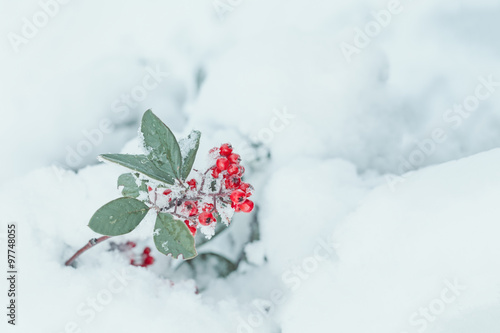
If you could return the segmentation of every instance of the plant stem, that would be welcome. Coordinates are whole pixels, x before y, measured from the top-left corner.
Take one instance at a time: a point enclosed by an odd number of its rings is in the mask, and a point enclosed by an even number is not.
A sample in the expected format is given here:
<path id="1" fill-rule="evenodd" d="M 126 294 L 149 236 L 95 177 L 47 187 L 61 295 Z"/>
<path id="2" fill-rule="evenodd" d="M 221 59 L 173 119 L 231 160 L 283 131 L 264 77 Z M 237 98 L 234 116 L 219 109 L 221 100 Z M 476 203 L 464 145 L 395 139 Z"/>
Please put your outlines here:
<path id="1" fill-rule="evenodd" d="M 82 254 L 94 246 L 112 237 L 110 236 L 103 236 L 99 238 L 94 238 L 90 240 L 89 241 L 86 245 L 76 252 L 71 258 L 67 260 L 65 264 L 66 266 L 70 266 L 73 262 L 76 259 Z"/>

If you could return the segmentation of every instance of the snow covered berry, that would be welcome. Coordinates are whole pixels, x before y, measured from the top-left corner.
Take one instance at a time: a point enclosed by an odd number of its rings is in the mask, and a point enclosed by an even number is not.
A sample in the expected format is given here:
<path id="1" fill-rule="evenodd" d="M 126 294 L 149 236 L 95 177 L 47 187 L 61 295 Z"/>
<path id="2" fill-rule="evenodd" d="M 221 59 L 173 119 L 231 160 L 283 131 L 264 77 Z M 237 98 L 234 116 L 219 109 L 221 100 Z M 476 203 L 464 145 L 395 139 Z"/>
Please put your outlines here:
<path id="1" fill-rule="evenodd" d="M 197 202 L 195 201 L 185 201 L 183 205 L 183 206 L 182 210 L 187 213 L 189 217 L 194 216 L 198 214 L 198 209 Z"/>
<path id="2" fill-rule="evenodd" d="M 216 220 L 211 212 L 204 212 L 200 214 L 198 219 L 199 223 L 205 226 L 208 226 L 212 224 Z"/>
<path id="3" fill-rule="evenodd" d="M 236 154 L 232 153 L 234 154 L 229 155 L 228 159 L 232 164 L 236 164 L 240 162 L 240 155 Z"/>
<path id="4" fill-rule="evenodd" d="M 240 190 L 236 190 L 231 193 L 230 198 L 233 203 L 238 205 L 242 203 L 246 200 L 246 194 L 244 191 Z"/>
<path id="5" fill-rule="evenodd" d="M 227 144 L 222 144 L 219 149 L 221 157 L 222 156 L 227 156 L 231 155 L 231 154 L 233 150 L 231 145 L 226 143 Z"/>
<path id="6" fill-rule="evenodd" d="M 190 221 L 189 220 L 185 220 L 184 222 L 193 236 L 195 236 L 196 232 L 197 232 L 197 228 L 194 226 L 192 226 Z"/>
<path id="7" fill-rule="evenodd" d="M 250 200 L 247 199 L 242 203 L 239 205 L 239 209 L 243 212 L 248 213 L 252 211 L 254 207 L 254 203 Z"/>
<path id="8" fill-rule="evenodd" d="M 235 164 L 231 164 L 233 165 L 230 165 L 227 169 L 228 174 L 231 175 L 237 175 L 240 171 L 240 166 Z"/>
<path id="9" fill-rule="evenodd" d="M 225 180 L 225 185 L 227 189 L 233 189 L 237 188 L 240 184 L 241 183 L 241 179 L 238 176 L 232 175 Z"/>
<path id="10" fill-rule="evenodd" d="M 220 173 L 218 169 L 215 166 L 212 170 L 212 173 L 211 174 L 213 178 L 217 178 L 219 177 L 219 173 Z"/>
<path id="11" fill-rule="evenodd" d="M 205 212 L 210 212 L 214 209 L 214 205 L 209 203 L 205 204 L 204 204 L 202 208 L 202 211 Z"/>
<path id="12" fill-rule="evenodd" d="M 226 158 L 218 158 L 216 162 L 216 166 L 219 171 L 223 171 L 227 169 L 229 165 L 229 160 Z"/>
<path id="13" fill-rule="evenodd" d="M 196 188 L 197 184 L 195 179 L 192 179 L 186 182 L 189 185 L 190 189 L 195 190 L 196 190 Z"/>
<path id="14" fill-rule="evenodd" d="M 144 258 L 143 265 L 142 263 L 141 267 L 145 267 L 149 266 L 153 264 L 155 260 L 154 259 L 152 256 L 147 256 Z"/>

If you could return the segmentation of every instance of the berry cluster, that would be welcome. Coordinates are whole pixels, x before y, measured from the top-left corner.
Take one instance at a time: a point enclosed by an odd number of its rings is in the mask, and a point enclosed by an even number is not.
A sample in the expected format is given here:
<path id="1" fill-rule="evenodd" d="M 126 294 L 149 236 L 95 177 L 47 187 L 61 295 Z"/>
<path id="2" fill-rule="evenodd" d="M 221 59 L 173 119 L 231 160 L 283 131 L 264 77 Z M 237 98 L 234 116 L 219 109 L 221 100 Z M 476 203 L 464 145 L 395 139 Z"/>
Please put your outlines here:
<path id="1" fill-rule="evenodd" d="M 147 267 L 153 264 L 155 260 L 154 259 L 151 255 L 151 248 L 149 247 L 145 247 L 141 256 L 142 263 L 137 263 L 134 258 L 130 259 L 130 264 L 134 266 Z"/>
<path id="2" fill-rule="evenodd" d="M 215 166 L 211 168 L 212 172 L 212 177 L 219 178 L 221 174 L 225 188 L 232 191 L 230 195 L 231 203 L 232 208 L 237 212 L 252 212 L 254 205 L 252 201 L 247 199 L 253 192 L 253 188 L 250 184 L 242 182 L 241 178 L 245 171 L 244 167 L 240 163 L 240 155 L 233 153 L 232 147 L 228 144 L 224 144 L 217 148 L 212 149 L 211 153 L 216 155 L 217 158 Z M 219 153 L 217 157 L 217 152 Z"/>
<path id="3" fill-rule="evenodd" d="M 132 253 L 132 249 L 138 245 L 132 241 L 128 241 L 124 243 L 120 243 L 110 242 L 110 250 L 117 250 L 121 252 L 127 253 L 130 258 L 130 264 L 134 266 L 145 267 L 152 265 L 154 263 L 154 259 L 151 255 L 151 247 L 145 247 L 141 255 L 141 262 L 137 262 L 134 258 L 135 255 Z"/>
<path id="4" fill-rule="evenodd" d="M 162 212 L 167 212 L 184 221 L 193 236 L 194 236 L 199 228 L 208 238 L 213 235 L 218 218 L 228 225 L 234 212 L 252 212 L 255 203 L 248 199 L 253 194 L 253 187 L 241 180 L 246 169 L 240 164 L 241 159 L 239 155 L 233 152 L 231 145 L 223 143 L 220 147 L 216 147 L 210 150 L 210 164 L 205 172 L 197 171 L 198 175 L 171 188 L 153 188 L 148 185 L 149 198 L 152 205 Z"/>

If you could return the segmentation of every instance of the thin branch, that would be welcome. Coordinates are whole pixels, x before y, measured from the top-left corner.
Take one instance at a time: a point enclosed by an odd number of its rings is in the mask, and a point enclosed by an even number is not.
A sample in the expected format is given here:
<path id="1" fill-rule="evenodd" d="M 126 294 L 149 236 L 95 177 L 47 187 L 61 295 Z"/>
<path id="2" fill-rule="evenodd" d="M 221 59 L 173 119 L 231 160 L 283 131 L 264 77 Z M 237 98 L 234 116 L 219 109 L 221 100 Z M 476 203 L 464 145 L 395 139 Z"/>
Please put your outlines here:
<path id="1" fill-rule="evenodd" d="M 112 237 L 110 236 L 103 236 L 101 237 L 96 239 L 96 238 L 91 239 L 88 243 L 74 254 L 70 259 L 66 261 L 65 266 L 70 266 L 73 262 L 75 260 L 82 254 L 94 246 Z"/>

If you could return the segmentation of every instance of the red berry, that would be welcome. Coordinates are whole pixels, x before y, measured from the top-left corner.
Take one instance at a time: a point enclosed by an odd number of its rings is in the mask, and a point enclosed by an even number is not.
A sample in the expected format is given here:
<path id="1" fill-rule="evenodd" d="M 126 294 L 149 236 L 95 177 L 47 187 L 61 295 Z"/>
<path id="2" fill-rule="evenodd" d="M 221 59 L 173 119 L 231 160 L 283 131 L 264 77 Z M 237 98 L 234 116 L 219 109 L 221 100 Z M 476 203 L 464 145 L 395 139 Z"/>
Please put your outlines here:
<path id="1" fill-rule="evenodd" d="M 243 213 L 244 212 L 247 213 L 252 211 L 254 207 L 254 203 L 250 200 L 246 199 L 243 203 L 239 205 L 239 207 Z"/>
<path id="2" fill-rule="evenodd" d="M 144 248 L 143 253 L 147 255 L 150 254 L 151 250 L 151 248 L 149 247 L 145 247 L 145 250 Z"/>
<path id="3" fill-rule="evenodd" d="M 218 169 L 214 167 L 212 170 L 212 177 L 214 178 L 218 178 L 219 176 L 219 171 Z"/>
<path id="4" fill-rule="evenodd" d="M 236 154 L 232 153 L 234 154 L 231 154 L 228 158 L 228 159 L 231 163 L 235 164 L 239 163 L 241 159 L 240 160 L 240 155 Z"/>
<path id="5" fill-rule="evenodd" d="M 217 168 L 219 171 L 223 171 L 227 169 L 229 165 L 229 162 L 227 158 L 219 158 L 218 160 L 217 158 L 216 164 Z"/>
<path id="6" fill-rule="evenodd" d="M 238 177 L 234 175 L 230 176 L 225 180 L 225 185 L 227 189 L 233 189 L 237 188 L 240 184 L 241 183 L 241 179 Z"/>
<path id="7" fill-rule="evenodd" d="M 213 210 L 214 206 L 213 204 L 208 203 L 202 206 L 204 207 L 202 208 L 203 212 L 211 212 Z"/>
<path id="8" fill-rule="evenodd" d="M 134 259 L 130 259 L 130 263 L 131 265 L 135 265 L 135 260 Z"/>
<path id="9" fill-rule="evenodd" d="M 234 175 L 239 173 L 240 171 L 240 166 L 236 164 L 233 164 L 229 166 L 227 170 L 229 175 Z"/>
<path id="10" fill-rule="evenodd" d="M 228 156 L 232 153 L 232 149 L 231 145 L 226 143 L 227 144 L 222 144 L 220 147 L 220 155 L 224 156 Z"/>
<path id="11" fill-rule="evenodd" d="M 149 185 L 148 187 L 148 191 L 151 192 L 152 190 L 152 189 Z"/>
<path id="12" fill-rule="evenodd" d="M 211 224 L 215 221 L 215 219 L 212 213 L 208 212 L 204 212 L 199 215 L 198 219 L 201 225 L 207 226 Z"/>
<path id="13" fill-rule="evenodd" d="M 173 192 L 171 191 L 173 190 L 168 189 L 164 191 L 163 190 L 163 195 L 168 195 Z"/>
<path id="14" fill-rule="evenodd" d="M 198 214 L 198 210 L 197 203 L 196 201 L 187 201 L 185 202 L 184 203 L 184 209 L 189 216 L 193 216 Z"/>
<path id="15" fill-rule="evenodd" d="M 240 165 L 239 167 L 239 171 L 238 176 L 240 177 L 244 174 L 245 170 L 245 169 L 244 167 Z"/>
<path id="16" fill-rule="evenodd" d="M 232 202 L 231 205 L 231 206 L 235 211 L 236 212 L 241 212 L 240 205 L 238 204 L 236 204 Z"/>
<path id="17" fill-rule="evenodd" d="M 144 260 L 142 265 L 140 266 L 145 267 L 152 265 L 154 262 L 154 258 L 151 256 L 147 256 Z"/>
<path id="18" fill-rule="evenodd" d="M 193 191 L 194 190 L 196 189 L 196 180 L 194 179 L 190 179 L 192 180 L 187 181 L 187 183 Z"/>
<path id="19" fill-rule="evenodd" d="M 246 193 L 240 190 L 236 190 L 231 193 L 230 198 L 233 203 L 237 205 L 243 203 L 246 199 Z"/>
<path id="20" fill-rule="evenodd" d="M 241 183 L 239 187 L 239 189 L 245 192 L 246 196 L 248 197 L 252 195 L 254 190 L 252 186 L 250 184 L 246 183 Z"/>
<path id="21" fill-rule="evenodd" d="M 197 232 L 197 228 L 195 226 L 191 226 L 190 221 L 188 220 L 186 220 L 184 221 L 189 230 L 194 237 L 196 233 Z"/>

